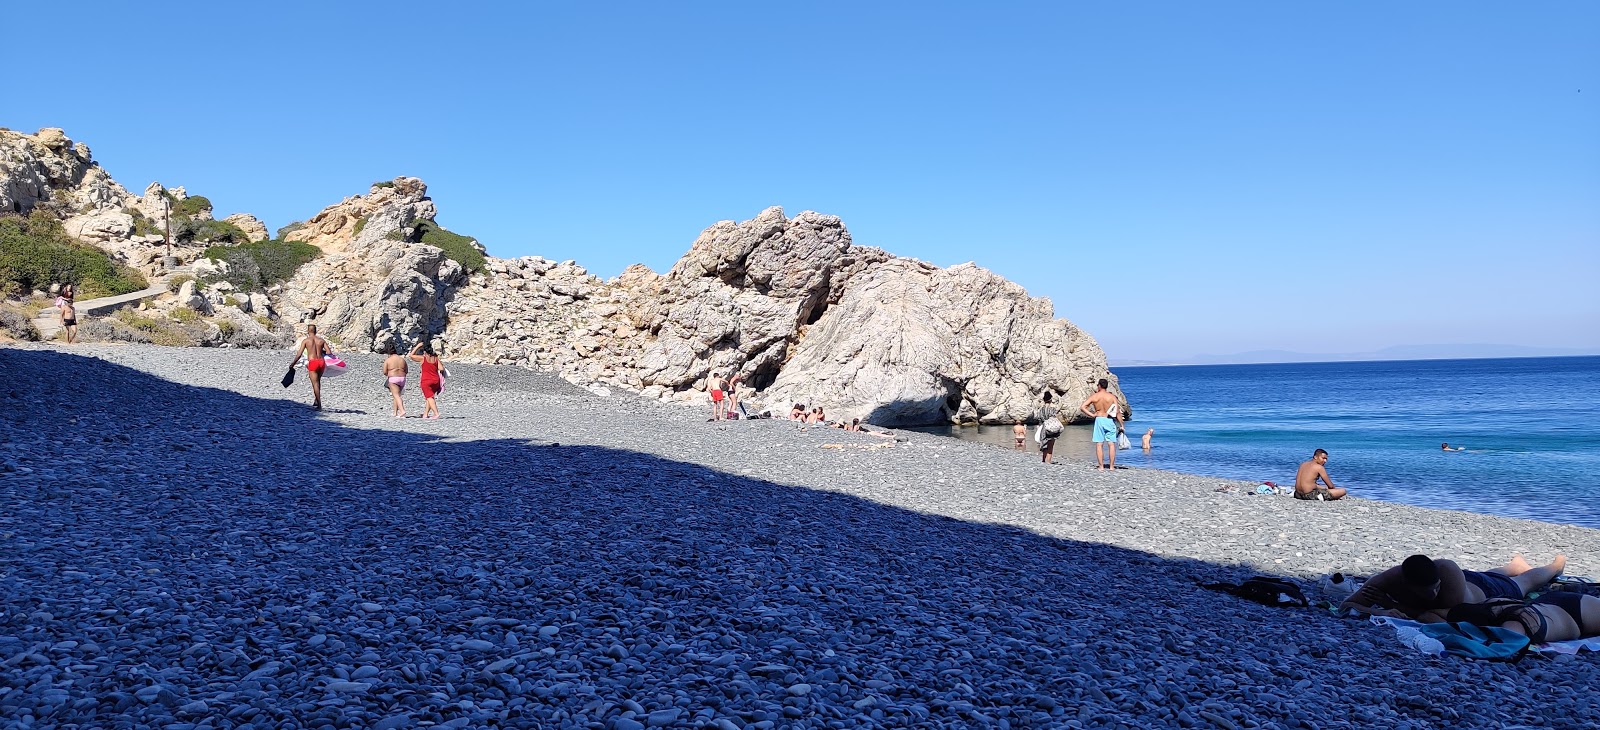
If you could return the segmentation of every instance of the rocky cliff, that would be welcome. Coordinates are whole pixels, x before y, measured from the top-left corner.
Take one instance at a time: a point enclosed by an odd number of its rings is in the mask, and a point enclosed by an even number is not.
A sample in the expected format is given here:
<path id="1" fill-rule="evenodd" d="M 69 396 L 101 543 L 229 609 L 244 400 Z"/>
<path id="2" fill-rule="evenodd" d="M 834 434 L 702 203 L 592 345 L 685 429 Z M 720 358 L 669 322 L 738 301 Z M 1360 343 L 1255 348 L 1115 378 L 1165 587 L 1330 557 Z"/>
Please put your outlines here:
<path id="1" fill-rule="evenodd" d="M 637 265 L 606 282 L 576 264 L 533 257 L 471 261 L 423 241 L 437 211 L 421 180 L 401 177 L 331 206 L 279 234 L 314 245 L 322 252 L 272 292 L 237 292 L 223 282 L 180 290 L 180 302 L 211 315 L 236 307 L 280 331 L 311 320 L 343 347 L 377 351 L 402 350 L 423 336 L 437 337 L 451 359 L 510 364 L 553 370 L 581 385 L 624 388 L 665 400 L 703 403 L 710 374 L 739 375 L 749 402 L 783 414 L 791 402 L 822 406 L 832 418 L 858 417 L 880 424 L 955 422 L 1007 423 L 1031 415 L 1046 390 L 1074 405 L 1091 394 L 1096 379 L 1110 376 L 1105 357 L 1093 338 L 1065 320 L 1055 318 L 1051 303 L 972 263 L 946 268 L 856 245 L 838 217 L 804 211 L 791 219 L 774 207 L 741 224 L 726 220 L 708 227 L 665 275 Z M 21 213 L 46 205 L 78 236 L 139 267 L 155 267 L 168 208 L 187 193 L 153 184 L 140 196 L 131 195 L 91 161 L 88 150 L 54 129 L 34 135 L 0 132 L 0 210 Z M 254 239 L 267 237 L 265 224 L 240 213 L 225 220 Z M 210 209 L 187 205 L 186 212 L 210 220 Z M 201 276 L 217 273 L 215 264 L 199 261 Z M 177 251 L 186 262 L 200 255 L 194 247 Z"/>

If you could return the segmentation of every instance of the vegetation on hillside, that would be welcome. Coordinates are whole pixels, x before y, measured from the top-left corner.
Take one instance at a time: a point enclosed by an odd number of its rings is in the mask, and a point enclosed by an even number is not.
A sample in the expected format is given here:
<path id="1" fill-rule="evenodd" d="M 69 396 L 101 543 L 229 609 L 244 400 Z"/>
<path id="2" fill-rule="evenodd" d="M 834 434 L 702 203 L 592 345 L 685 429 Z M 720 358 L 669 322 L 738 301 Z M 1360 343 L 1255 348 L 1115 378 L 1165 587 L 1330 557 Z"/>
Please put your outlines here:
<path id="1" fill-rule="evenodd" d="M 206 282 L 211 283 L 217 280 L 227 281 L 240 291 L 257 291 L 290 278 L 299 267 L 320 255 L 321 249 L 303 242 L 275 239 L 237 245 L 207 247 L 203 254 L 209 260 L 227 263 L 227 272 Z"/>
<path id="2" fill-rule="evenodd" d="M 223 244 L 243 244 L 249 242 L 249 236 L 236 225 L 222 221 L 174 217 L 173 240 L 180 243 L 189 243 L 193 242 Z"/>
<path id="3" fill-rule="evenodd" d="M 13 296 L 36 290 L 47 290 L 52 283 L 72 282 L 77 288 L 77 299 L 83 300 L 138 291 L 148 286 L 146 279 L 138 272 L 115 262 L 101 249 L 75 240 L 66 233 L 60 221 L 46 211 L 37 209 L 27 217 L 11 216 L 0 218 L 0 295 Z"/>
<path id="4" fill-rule="evenodd" d="M 421 219 L 416 222 L 410 239 L 419 242 L 440 248 L 448 258 L 457 262 L 469 273 L 475 273 L 483 270 L 486 264 L 486 257 L 473 244 L 475 239 L 452 232 L 427 219 Z M 402 237 L 401 231 L 392 231 L 389 236 L 399 241 Z"/>

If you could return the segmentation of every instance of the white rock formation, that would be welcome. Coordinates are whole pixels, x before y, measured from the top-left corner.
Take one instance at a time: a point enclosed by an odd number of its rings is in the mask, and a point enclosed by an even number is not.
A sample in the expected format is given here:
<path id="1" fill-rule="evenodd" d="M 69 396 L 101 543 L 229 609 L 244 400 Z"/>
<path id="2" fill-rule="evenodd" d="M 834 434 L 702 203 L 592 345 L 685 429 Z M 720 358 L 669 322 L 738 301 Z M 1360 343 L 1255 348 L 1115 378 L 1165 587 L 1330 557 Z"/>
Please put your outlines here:
<path id="1" fill-rule="evenodd" d="M 382 351 L 406 348 L 419 337 L 446 329 L 445 307 L 457 286 L 465 282 L 465 271 L 436 247 L 397 239 L 390 234 L 403 235 L 421 219 L 431 219 L 435 209 L 423 182 L 414 178 L 397 178 L 392 187 L 374 187 L 369 195 L 352 197 L 322 211 L 291 238 L 317 244 L 326 253 L 303 267 L 283 286 L 277 310 L 293 322 L 317 322 L 319 333 L 348 348 Z"/>

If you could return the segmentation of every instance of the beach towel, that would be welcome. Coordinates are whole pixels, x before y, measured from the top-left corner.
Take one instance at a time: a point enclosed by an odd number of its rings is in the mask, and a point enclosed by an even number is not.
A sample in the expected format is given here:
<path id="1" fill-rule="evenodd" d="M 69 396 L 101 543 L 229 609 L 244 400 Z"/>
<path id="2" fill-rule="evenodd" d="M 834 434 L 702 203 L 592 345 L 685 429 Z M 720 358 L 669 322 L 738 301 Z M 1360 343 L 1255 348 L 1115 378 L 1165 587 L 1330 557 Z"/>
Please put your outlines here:
<path id="1" fill-rule="evenodd" d="M 323 377 L 328 378 L 336 377 L 345 373 L 347 369 L 347 363 L 336 356 L 330 354 L 324 358 L 325 366 Z"/>
<path id="2" fill-rule="evenodd" d="M 1558 642 L 1551 642 L 1530 645 L 1526 650 L 1547 654 L 1577 654 L 1584 650 L 1600 652 L 1600 637 L 1587 638 Z M 1435 632 L 1448 634 L 1451 624 L 1422 624 L 1418 622 L 1390 617 L 1374 616 L 1369 619 L 1375 624 L 1393 626 L 1397 631 L 1403 627 L 1411 627 L 1439 639 Z M 1465 656 L 1471 655 L 1451 650 L 1448 642 L 1441 638 L 1441 642 L 1446 644 L 1446 652 Z M 1520 636 L 1522 635 L 1496 628 L 1495 631 Z"/>

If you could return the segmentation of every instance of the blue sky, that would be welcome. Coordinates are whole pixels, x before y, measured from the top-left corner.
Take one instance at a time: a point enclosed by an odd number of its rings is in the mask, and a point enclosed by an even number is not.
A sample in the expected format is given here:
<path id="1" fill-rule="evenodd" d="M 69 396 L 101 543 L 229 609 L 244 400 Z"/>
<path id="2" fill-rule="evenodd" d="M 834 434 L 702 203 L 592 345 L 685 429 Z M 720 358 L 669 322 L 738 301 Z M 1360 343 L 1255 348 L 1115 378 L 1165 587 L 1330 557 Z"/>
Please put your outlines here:
<path id="1" fill-rule="evenodd" d="M 945 265 L 972 260 L 1054 301 L 1057 312 L 1093 334 L 1113 359 L 1162 359 L 1259 349 L 1346 352 L 1409 344 L 1486 342 L 1600 350 L 1600 3 L 1285 3 L 1264 1 L 1100 3 L 164 3 L 26 3 L 7 6 L 7 60 L 13 74 L 0 104 L 0 125 L 25 131 L 61 126 L 134 193 L 154 179 L 213 199 L 219 214 L 253 212 L 274 229 L 399 174 L 427 180 L 445 226 L 480 239 L 494 255 L 574 259 L 606 278 L 635 262 L 664 272 L 713 221 L 750 218 L 769 205 L 840 215 L 857 243 Z"/>

